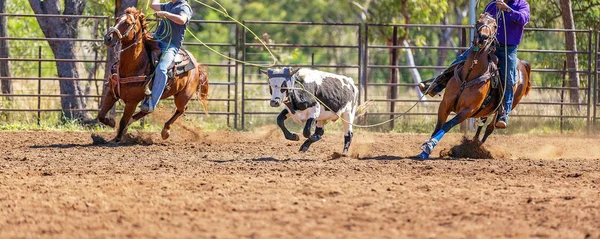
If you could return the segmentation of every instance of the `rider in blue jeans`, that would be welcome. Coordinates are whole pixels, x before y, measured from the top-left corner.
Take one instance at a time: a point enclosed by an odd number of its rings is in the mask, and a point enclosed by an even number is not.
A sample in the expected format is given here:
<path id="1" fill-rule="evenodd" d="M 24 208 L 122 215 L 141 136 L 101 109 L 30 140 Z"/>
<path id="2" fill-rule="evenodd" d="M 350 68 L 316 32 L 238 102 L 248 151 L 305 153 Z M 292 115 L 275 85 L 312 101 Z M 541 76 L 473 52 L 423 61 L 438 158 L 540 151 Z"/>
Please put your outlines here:
<path id="1" fill-rule="evenodd" d="M 524 27 L 529 21 L 530 17 L 530 8 L 527 0 L 500 0 L 493 4 L 489 4 L 485 11 L 489 13 L 493 16 L 497 15 L 498 11 L 504 11 L 505 24 L 501 16 L 498 20 L 498 32 L 496 37 L 498 42 L 495 53 L 498 58 L 498 66 L 502 84 L 504 84 L 505 74 L 507 71 L 505 91 L 503 104 L 504 112 L 499 115 L 496 125 L 497 128 L 506 128 L 508 125 L 508 116 L 512 108 L 514 95 L 513 88 L 516 83 L 517 63 L 517 53 L 518 45 L 521 43 Z M 458 57 L 451 65 L 465 61 L 471 49 L 470 48 Z M 438 85 L 429 92 L 423 92 L 434 95 L 442 91 L 445 85 Z M 421 91 L 425 91 L 427 87 L 423 84 L 420 84 Z M 506 24 L 506 30 L 504 27 Z"/>
<path id="2" fill-rule="evenodd" d="M 175 56 L 183 43 L 185 32 L 192 14 L 191 8 L 186 0 L 172 0 L 169 3 L 161 4 L 159 0 L 152 0 L 151 8 L 156 11 L 156 16 L 161 18 L 164 17 L 168 21 L 161 21 L 156 32 L 162 39 L 158 39 L 159 46 L 162 50 L 162 54 L 156 69 L 153 81 L 152 94 L 144 101 L 140 107 L 142 111 L 150 113 L 154 111 L 164 91 L 167 80 L 167 69 L 174 60 Z M 164 25 L 169 23 L 169 27 Z M 169 33 L 167 29 L 172 30 Z"/>

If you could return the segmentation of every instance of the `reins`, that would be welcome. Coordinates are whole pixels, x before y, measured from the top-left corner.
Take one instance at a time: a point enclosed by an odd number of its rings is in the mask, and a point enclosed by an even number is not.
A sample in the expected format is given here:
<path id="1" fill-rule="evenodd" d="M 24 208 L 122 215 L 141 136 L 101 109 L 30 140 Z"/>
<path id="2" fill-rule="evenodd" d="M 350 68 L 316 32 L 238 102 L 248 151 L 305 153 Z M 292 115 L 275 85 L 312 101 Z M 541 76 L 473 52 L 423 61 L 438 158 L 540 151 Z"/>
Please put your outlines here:
<path id="1" fill-rule="evenodd" d="M 128 13 L 126 18 L 122 18 L 115 26 L 110 27 L 107 34 L 116 33 L 118 40 L 117 44 L 113 47 L 115 52 L 117 61 L 114 63 L 115 68 L 115 72 L 111 75 L 110 80 L 114 82 L 115 86 L 114 84 L 111 88 L 113 95 L 116 99 L 119 99 L 121 95 L 121 84 L 131 83 L 138 82 L 142 82 L 146 80 L 148 76 L 137 76 L 121 78 L 120 73 L 120 66 L 121 54 L 127 50 L 139 44 L 143 39 L 144 30 L 142 26 L 142 35 L 138 40 L 137 26 L 139 15 Z M 118 28 L 123 22 L 129 18 L 131 15 L 134 21 L 123 35 Z M 134 38 L 133 42 L 126 47 L 122 49 L 122 40 L 130 34 L 133 29 L 134 34 Z M 141 21 L 140 24 L 144 24 Z"/>
<path id="2" fill-rule="evenodd" d="M 489 49 L 493 43 L 495 43 L 495 36 L 490 36 L 492 37 L 488 41 L 484 46 L 485 47 L 474 52 L 475 55 L 471 65 L 470 65 L 466 75 L 463 79 L 460 76 L 460 70 L 463 68 L 455 68 L 455 72 L 454 77 L 461 82 L 460 88 L 454 101 L 454 110 L 457 110 L 458 103 L 461 95 L 465 88 L 467 88 L 468 83 L 478 78 L 476 78 L 469 80 L 469 78 L 475 65 L 477 65 L 480 53 L 484 51 L 484 54 L 489 54 Z M 478 36 L 480 30 L 484 27 L 490 28 L 487 24 L 483 24 L 482 26 L 478 28 Z M 481 75 L 483 76 L 489 69 L 489 58 L 488 63 L 485 68 L 485 72 Z M 494 33 L 497 34 L 497 32 Z"/>

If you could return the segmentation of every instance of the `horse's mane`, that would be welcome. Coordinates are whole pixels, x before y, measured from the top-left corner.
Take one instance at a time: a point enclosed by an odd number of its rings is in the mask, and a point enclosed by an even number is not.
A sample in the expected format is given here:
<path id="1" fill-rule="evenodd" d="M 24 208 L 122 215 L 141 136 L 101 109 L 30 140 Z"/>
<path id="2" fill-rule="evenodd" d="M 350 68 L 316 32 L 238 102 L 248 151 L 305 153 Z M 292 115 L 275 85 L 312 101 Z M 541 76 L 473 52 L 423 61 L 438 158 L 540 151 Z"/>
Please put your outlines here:
<path id="1" fill-rule="evenodd" d="M 139 21 L 140 21 L 141 27 L 143 34 L 144 39 L 143 39 L 145 42 L 150 40 L 150 41 L 154 40 L 154 39 L 151 34 L 148 30 L 148 22 L 146 21 L 146 17 L 144 13 L 142 11 L 138 10 L 134 7 L 130 7 L 126 9 L 124 13 L 127 14 L 132 14 L 138 17 Z"/>
<path id="2" fill-rule="evenodd" d="M 484 17 L 487 18 L 495 19 L 489 12 L 485 12 L 481 14 L 479 19 L 484 18 Z"/>

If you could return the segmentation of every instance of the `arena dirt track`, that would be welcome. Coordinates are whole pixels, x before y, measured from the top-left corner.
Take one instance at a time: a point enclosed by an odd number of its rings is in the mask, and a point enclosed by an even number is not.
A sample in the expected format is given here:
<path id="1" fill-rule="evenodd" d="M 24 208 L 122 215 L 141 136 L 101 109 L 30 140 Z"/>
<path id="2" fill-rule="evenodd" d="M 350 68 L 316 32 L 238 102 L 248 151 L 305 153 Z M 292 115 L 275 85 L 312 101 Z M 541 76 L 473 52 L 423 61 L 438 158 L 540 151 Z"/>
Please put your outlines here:
<path id="1" fill-rule="evenodd" d="M 201 132 L 185 131 L 179 128 L 168 141 L 159 140 L 159 133 L 136 133 L 145 145 L 135 144 L 117 146 L 110 144 L 93 145 L 90 132 L 0 132 L 0 238 L 42 237 L 55 238 L 155 237 L 168 238 L 474 238 L 506 237 L 573 238 L 600 238 L 600 139 L 562 136 L 491 136 L 488 148 L 499 158 L 480 160 L 460 159 L 412 160 L 407 157 L 418 154 L 418 146 L 426 139 L 427 135 L 356 133 L 350 157 L 340 157 L 333 152 L 341 152 L 343 137 L 338 133 L 326 133 L 324 140 L 313 145 L 308 153 L 297 153 L 300 142 L 287 142 L 275 128 L 266 128 L 253 132 Z M 437 148 L 434 156 L 460 142 L 460 135 L 449 135 Z M 101 137 L 110 138 L 113 133 L 102 133 Z"/>

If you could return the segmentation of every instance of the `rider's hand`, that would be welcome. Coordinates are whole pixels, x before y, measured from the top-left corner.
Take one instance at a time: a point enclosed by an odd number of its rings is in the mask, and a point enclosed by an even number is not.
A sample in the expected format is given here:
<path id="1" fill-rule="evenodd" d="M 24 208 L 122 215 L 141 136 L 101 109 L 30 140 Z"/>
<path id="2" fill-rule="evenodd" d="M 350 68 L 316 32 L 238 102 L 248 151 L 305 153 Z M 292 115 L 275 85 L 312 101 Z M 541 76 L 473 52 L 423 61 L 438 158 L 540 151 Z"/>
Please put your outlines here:
<path id="1" fill-rule="evenodd" d="M 497 9 L 501 11 L 506 11 L 510 12 L 511 8 L 503 1 L 497 1 L 496 4 Z"/>
<path id="2" fill-rule="evenodd" d="M 162 18 L 166 16 L 167 14 L 167 12 L 165 11 L 157 11 L 156 13 L 155 11 L 155 16 L 159 18 Z"/>

